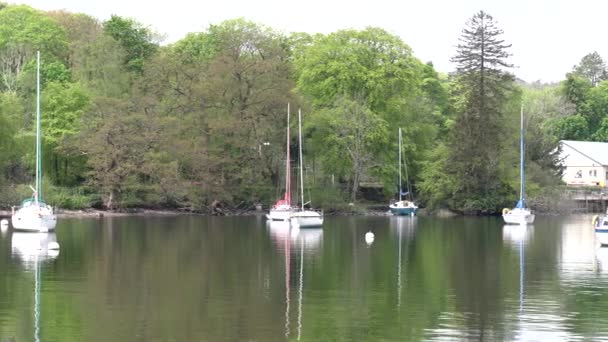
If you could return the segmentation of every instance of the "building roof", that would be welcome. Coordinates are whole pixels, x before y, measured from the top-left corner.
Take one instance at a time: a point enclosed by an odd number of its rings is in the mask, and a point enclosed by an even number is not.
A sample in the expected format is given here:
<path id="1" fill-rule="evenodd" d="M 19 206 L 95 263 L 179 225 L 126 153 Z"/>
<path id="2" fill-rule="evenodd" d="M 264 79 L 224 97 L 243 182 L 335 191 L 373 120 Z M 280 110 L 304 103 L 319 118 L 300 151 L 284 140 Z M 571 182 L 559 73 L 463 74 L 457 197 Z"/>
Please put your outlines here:
<path id="1" fill-rule="evenodd" d="M 560 140 L 561 143 L 568 146 L 573 149 L 585 156 L 604 166 L 608 166 L 608 143 L 602 142 L 576 141 L 568 140 Z"/>

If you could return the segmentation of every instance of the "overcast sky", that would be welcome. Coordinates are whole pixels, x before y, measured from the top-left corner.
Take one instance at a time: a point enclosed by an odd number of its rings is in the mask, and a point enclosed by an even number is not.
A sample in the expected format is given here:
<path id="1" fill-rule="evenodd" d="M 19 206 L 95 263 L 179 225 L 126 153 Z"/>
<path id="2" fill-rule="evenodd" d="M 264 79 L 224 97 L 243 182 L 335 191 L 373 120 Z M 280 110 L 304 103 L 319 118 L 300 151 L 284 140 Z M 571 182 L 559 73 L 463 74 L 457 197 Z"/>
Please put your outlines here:
<path id="1" fill-rule="evenodd" d="M 546 82 L 560 81 L 585 54 L 596 51 L 607 61 L 608 47 L 606 36 L 606 17 L 608 1 L 600 0 L 508 0 L 497 1 L 483 0 L 402 0 L 398 1 L 380 0 L 309 0 L 305 1 L 273 0 L 177 0 L 165 1 L 143 0 L 100 0 L 96 1 L 78 0 L 13 0 L 43 10 L 63 9 L 73 12 L 83 12 L 104 21 L 114 14 L 132 18 L 167 36 L 165 43 L 173 42 L 184 37 L 186 33 L 203 31 L 211 24 L 215 24 L 227 19 L 242 17 L 286 33 L 299 31 L 313 33 L 328 33 L 347 28 L 363 29 L 368 26 L 380 27 L 402 38 L 414 51 L 415 56 L 425 62 L 432 61 L 438 71 L 445 72 L 452 71 L 455 67 L 448 61 L 454 54 L 459 35 L 467 20 L 480 9 L 492 15 L 500 28 L 504 30 L 504 39 L 513 46 L 510 51 L 513 55 L 510 61 L 517 66 L 513 71 L 517 76 L 529 82 L 539 80 Z"/>

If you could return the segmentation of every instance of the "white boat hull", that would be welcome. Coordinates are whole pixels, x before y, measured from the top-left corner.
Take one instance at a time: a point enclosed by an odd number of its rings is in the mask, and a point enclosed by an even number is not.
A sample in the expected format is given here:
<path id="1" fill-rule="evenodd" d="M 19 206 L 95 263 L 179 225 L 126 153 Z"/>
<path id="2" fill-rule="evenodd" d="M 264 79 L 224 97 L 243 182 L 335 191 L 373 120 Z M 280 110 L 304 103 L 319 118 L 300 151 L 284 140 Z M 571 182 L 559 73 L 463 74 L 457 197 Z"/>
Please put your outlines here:
<path id="1" fill-rule="evenodd" d="M 315 211 L 309 210 L 304 210 L 302 211 L 296 211 L 291 213 L 291 220 L 292 224 L 295 224 L 302 228 L 313 227 L 321 227 L 323 224 L 323 220 L 324 220 L 322 212 Z"/>
<path id="2" fill-rule="evenodd" d="M 270 209 L 268 214 L 266 214 L 266 216 L 268 220 L 277 221 L 289 221 L 291 217 L 292 210 L 290 207 L 289 209 L 285 208 L 280 208 L 282 209 Z"/>
<path id="3" fill-rule="evenodd" d="M 535 216 L 529 209 L 523 208 L 514 208 L 514 209 L 503 212 L 503 219 L 506 224 L 518 224 L 522 225 L 531 224 L 534 222 Z"/>
<path id="4" fill-rule="evenodd" d="M 596 236 L 596 241 L 599 242 L 600 245 L 604 246 L 608 246 L 608 231 L 597 231 L 596 229 L 595 238 Z"/>
<path id="5" fill-rule="evenodd" d="M 604 246 L 608 246 L 608 215 L 602 217 L 596 216 L 593 218 L 593 222 L 595 233 L 596 241 L 600 243 L 600 245 Z"/>
<path id="6" fill-rule="evenodd" d="M 13 229 L 22 231 L 41 232 L 48 232 L 54 230 L 57 222 L 57 218 L 53 213 L 51 209 L 32 206 L 29 207 L 21 208 L 15 211 L 12 216 L 11 221 Z"/>

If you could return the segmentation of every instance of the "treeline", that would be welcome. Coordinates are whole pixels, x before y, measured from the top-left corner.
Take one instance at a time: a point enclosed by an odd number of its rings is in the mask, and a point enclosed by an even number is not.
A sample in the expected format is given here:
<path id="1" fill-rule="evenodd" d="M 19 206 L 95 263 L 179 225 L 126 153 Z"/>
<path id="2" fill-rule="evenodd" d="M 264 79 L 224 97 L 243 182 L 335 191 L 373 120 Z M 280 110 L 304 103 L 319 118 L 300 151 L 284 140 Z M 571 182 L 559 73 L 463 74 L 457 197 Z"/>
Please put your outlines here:
<path id="1" fill-rule="evenodd" d="M 42 97 L 45 191 L 46 202 L 64 208 L 101 208 L 157 207 L 204 211 L 214 202 L 232 208 L 246 208 L 258 202 L 268 205 L 278 198 L 283 183 L 287 103 L 294 110 L 302 107 L 304 128 L 305 182 L 314 205 L 329 209 L 364 200 L 361 184 L 382 183 L 384 201 L 397 194 L 397 127 L 404 129 L 404 154 L 417 200 L 432 208 L 445 207 L 464 212 L 495 212 L 513 203 L 518 194 L 518 129 L 520 104 L 525 104 L 529 197 L 538 199 L 560 184 L 557 150 L 559 138 L 608 140 L 608 86 L 605 65 L 597 54 L 587 55 L 561 85 L 522 84 L 508 70 L 509 45 L 500 39 L 502 32 L 487 13 L 479 12 L 467 22 L 457 54 L 451 57 L 459 69 L 451 75 L 437 73 L 432 64 L 419 61 L 405 42 L 382 29 L 342 30 L 325 35 L 285 34 L 244 19 L 228 20 L 163 47 L 158 33 L 132 19 L 115 16 L 103 23 L 91 16 L 60 11 L 44 12 L 23 5 L 4 5 L 0 7 L 0 199 L 4 207 L 17 204 L 23 196 L 29 196 L 34 164 L 35 50 L 42 53 Z M 293 152 L 298 147 L 295 134 L 290 144 Z"/>

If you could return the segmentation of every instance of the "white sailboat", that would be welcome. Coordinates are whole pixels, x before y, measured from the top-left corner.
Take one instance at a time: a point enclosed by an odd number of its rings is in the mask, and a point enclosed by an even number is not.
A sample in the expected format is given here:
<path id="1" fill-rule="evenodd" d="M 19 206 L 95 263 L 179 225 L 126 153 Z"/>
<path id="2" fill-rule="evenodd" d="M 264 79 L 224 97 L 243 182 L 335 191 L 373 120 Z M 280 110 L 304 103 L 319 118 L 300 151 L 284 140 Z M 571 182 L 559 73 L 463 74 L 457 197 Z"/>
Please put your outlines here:
<path id="1" fill-rule="evenodd" d="M 503 208 L 503 218 L 506 224 L 531 224 L 534 222 L 535 216 L 533 212 L 526 206 L 525 189 L 524 157 L 524 139 L 523 116 L 523 106 L 522 104 L 520 118 L 520 197 L 514 209 Z"/>
<path id="2" fill-rule="evenodd" d="M 400 127 L 399 130 L 399 154 L 398 159 L 399 181 L 399 200 L 389 205 L 390 210 L 393 215 L 406 216 L 415 216 L 418 210 L 418 206 L 414 202 L 413 200 L 407 200 L 403 199 L 402 180 L 401 172 L 402 166 L 401 155 L 402 157 L 402 132 Z M 409 195 L 411 199 L 412 197 L 411 191 L 409 188 L 409 180 L 407 174 L 407 165 L 406 167 L 406 181 L 408 184 L 408 190 L 404 195 Z"/>
<path id="3" fill-rule="evenodd" d="M 41 170 L 42 156 L 41 133 L 40 110 L 40 53 L 37 51 L 37 92 L 36 115 L 36 182 L 35 187 L 32 188 L 33 194 L 31 198 L 23 200 L 20 207 L 12 207 L 12 217 L 11 221 L 14 229 L 19 230 L 39 232 L 46 232 L 54 230 L 57 220 L 52 207 L 43 202 L 41 194 L 42 190 L 42 177 Z"/>
<path id="4" fill-rule="evenodd" d="M 289 221 L 293 209 L 291 205 L 291 188 L 290 155 L 290 139 L 289 122 L 290 114 L 289 105 L 288 103 L 287 118 L 287 129 L 286 152 L 286 174 L 285 178 L 286 182 L 285 187 L 285 192 L 283 198 L 278 200 L 271 208 L 266 216 L 268 220 L 277 221 Z"/>
<path id="5" fill-rule="evenodd" d="M 301 115 L 301 110 L 298 111 L 299 127 L 299 149 L 300 171 L 300 180 L 301 208 L 293 210 L 291 213 L 291 223 L 303 228 L 310 227 L 318 227 L 322 226 L 324 218 L 323 217 L 323 212 L 319 210 L 305 209 L 304 194 L 304 182 L 303 176 L 304 172 L 303 167 L 302 140 Z"/>

